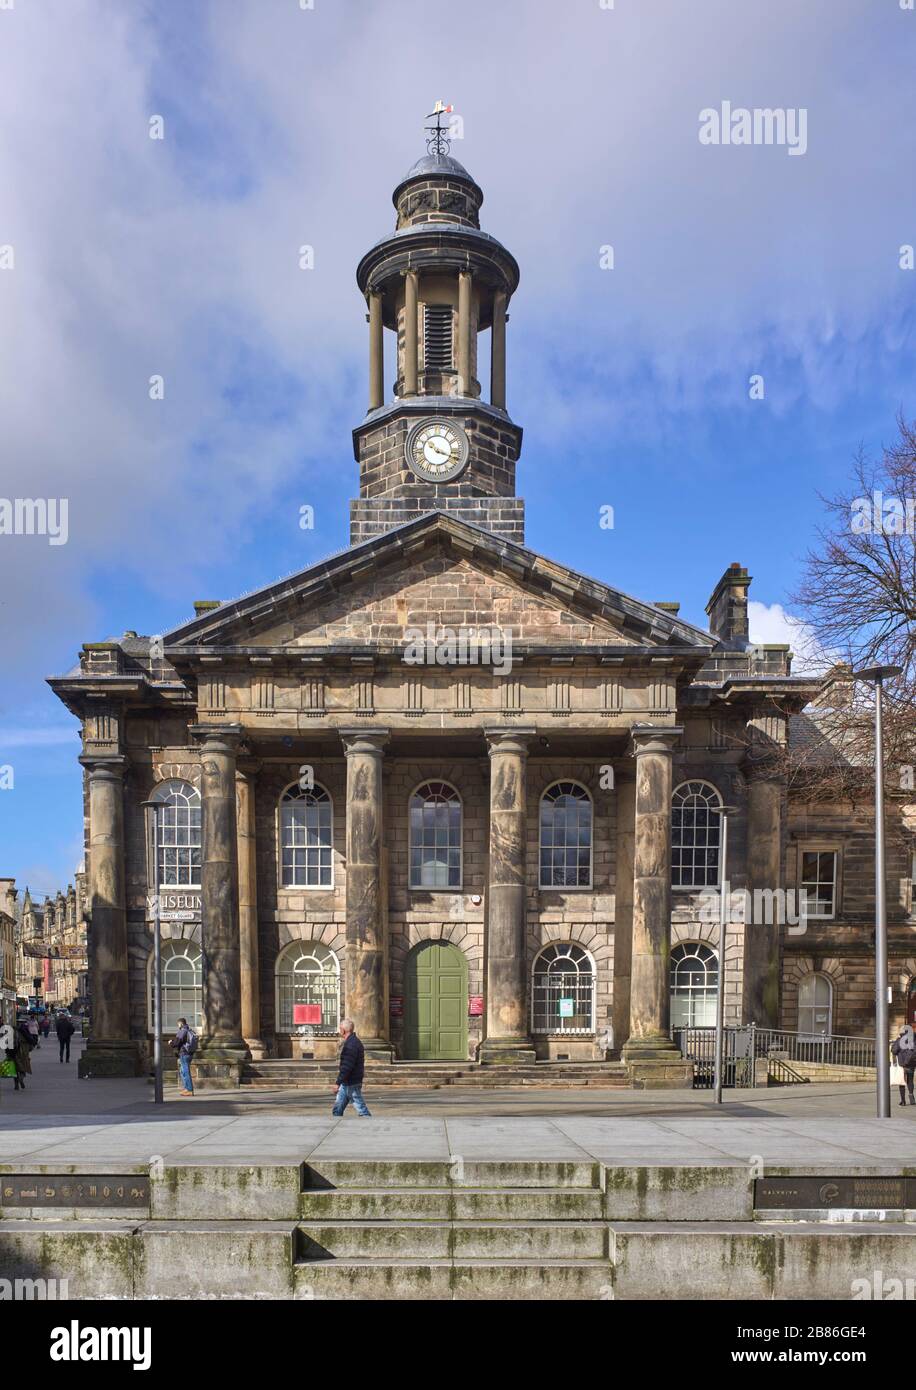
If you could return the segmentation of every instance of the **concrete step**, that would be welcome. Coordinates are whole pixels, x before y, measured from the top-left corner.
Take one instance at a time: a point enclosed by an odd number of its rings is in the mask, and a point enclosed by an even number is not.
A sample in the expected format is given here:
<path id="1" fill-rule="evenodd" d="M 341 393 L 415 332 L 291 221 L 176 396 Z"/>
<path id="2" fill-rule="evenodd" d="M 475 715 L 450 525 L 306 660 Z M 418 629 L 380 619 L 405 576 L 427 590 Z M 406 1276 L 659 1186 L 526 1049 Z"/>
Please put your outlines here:
<path id="1" fill-rule="evenodd" d="M 603 1222 L 562 1223 L 558 1221 L 477 1223 L 390 1220 L 386 1221 L 336 1221 L 331 1223 L 299 1222 L 296 1258 L 300 1261 L 327 1260 L 370 1260 L 502 1259 L 531 1260 L 553 1259 L 584 1260 L 607 1259 L 608 1231 Z"/>
<path id="2" fill-rule="evenodd" d="M 412 1256 L 301 1258 L 302 1223 L 239 1221 L 57 1222 L 0 1220 L 0 1266 L 5 1280 L 57 1281 L 53 1298 L 96 1299 L 199 1298 L 469 1299 L 772 1300 L 913 1299 L 916 1289 L 916 1224 L 857 1223 L 840 1226 L 742 1222 L 438 1223 L 449 1233 L 450 1253 L 439 1255 L 442 1237 L 430 1242 L 429 1223 L 415 1222 L 410 1236 L 422 1239 L 422 1252 Z M 369 1223 L 331 1223 L 330 1240 L 357 1248 Z M 574 1259 L 536 1253 L 575 1237 L 580 1231 L 585 1244 Z M 521 1258 L 503 1255 L 508 1239 L 529 1252 Z M 596 1253 L 595 1234 L 607 1239 L 607 1258 Z M 467 1248 L 459 1249 L 458 1226 L 466 1233 Z"/>
<path id="3" fill-rule="evenodd" d="M 365 1084 L 367 1088 L 405 1086 L 435 1089 L 445 1086 L 475 1087 L 534 1086 L 541 1088 L 577 1086 L 625 1087 L 629 1085 L 628 1073 L 623 1064 L 615 1062 L 571 1063 L 542 1063 L 519 1066 L 481 1066 L 475 1063 L 455 1064 L 402 1062 L 391 1064 L 371 1064 L 367 1066 Z M 336 1073 L 336 1063 L 284 1059 L 245 1064 L 240 1084 L 254 1088 L 322 1088 L 331 1084 Z"/>
<path id="4" fill-rule="evenodd" d="M 432 1260 L 416 1261 L 319 1261 L 298 1263 L 294 1269 L 295 1296 L 319 1299 L 352 1300 L 446 1301 L 499 1300 L 528 1301 L 593 1300 L 614 1296 L 611 1266 L 604 1260 L 570 1262 L 561 1260 Z"/>
<path id="5" fill-rule="evenodd" d="M 457 1156 L 450 1160 L 398 1160 L 394 1159 L 314 1160 L 303 1169 L 303 1193 L 318 1189 L 340 1188 L 371 1189 L 450 1187 L 471 1188 L 526 1188 L 601 1189 L 600 1164 L 587 1161 L 498 1161 L 466 1159 Z"/>
<path id="6" fill-rule="evenodd" d="M 476 1189 L 451 1187 L 390 1189 L 352 1188 L 306 1191 L 300 1196 L 300 1213 L 304 1222 L 321 1223 L 349 1220 L 378 1221 L 543 1221 L 599 1221 L 604 1215 L 604 1198 L 599 1189 L 503 1188 Z"/>

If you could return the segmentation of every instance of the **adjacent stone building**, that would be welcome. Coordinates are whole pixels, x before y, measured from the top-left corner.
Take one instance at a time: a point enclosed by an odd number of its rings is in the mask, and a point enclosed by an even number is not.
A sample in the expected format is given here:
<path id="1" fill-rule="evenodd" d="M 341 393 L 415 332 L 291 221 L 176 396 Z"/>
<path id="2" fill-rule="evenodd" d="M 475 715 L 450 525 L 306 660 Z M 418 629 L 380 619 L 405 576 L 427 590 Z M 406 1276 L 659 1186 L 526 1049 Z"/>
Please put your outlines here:
<path id="1" fill-rule="evenodd" d="M 13 970 L 14 998 L 39 1000 L 48 1007 L 81 1007 L 86 1003 L 88 980 L 87 908 L 85 893 L 85 875 L 81 870 L 65 893 L 59 891 L 36 902 L 27 887 L 20 895 L 12 878 L 0 879 L 0 907 L 14 923 Z"/>
<path id="2" fill-rule="evenodd" d="M 513 256 L 478 224 L 483 193 L 460 163 L 441 151 L 421 159 L 395 189 L 396 227 L 364 256 L 357 272 L 369 322 L 369 412 L 352 433 L 360 493 L 351 505 L 349 549 L 240 599 L 197 603 L 194 616 L 160 637 L 126 636 L 84 645 L 76 668 L 50 685 L 82 723 L 86 856 L 91 904 L 92 1037 L 82 1069 L 93 1076 L 134 1071 L 151 1042 L 151 896 L 159 893 L 166 1028 L 184 1013 L 202 1026 L 202 1071 L 235 1078 L 247 1058 L 330 1055 L 340 1014 L 352 1015 L 373 1059 L 468 1059 L 497 1064 L 623 1056 L 639 1082 L 686 1085 L 690 1076 L 671 1040 L 672 1024 L 709 1024 L 715 1011 L 722 806 L 729 809 L 727 881 L 753 895 L 805 886 L 820 910 L 803 935 L 778 921 L 730 924 L 726 950 L 728 1019 L 821 1032 L 868 1032 L 869 822 L 867 812 L 791 800 L 785 753 L 816 683 L 792 675 L 789 649 L 748 641 L 748 570 L 730 563 L 712 588 L 706 630 L 681 619 L 677 603 L 642 601 L 525 548 L 524 503 L 515 486 L 523 433 L 508 413 L 506 322 L 520 274 Z M 895 912 L 894 976 L 899 1014 L 916 967 L 907 893 Z M 486 400 L 479 376 L 488 334 L 490 374 Z M 890 872 L 908 880 L 909 867 L 896 849 Z M 396 346 L 386 378 L 385 336 Z"/>

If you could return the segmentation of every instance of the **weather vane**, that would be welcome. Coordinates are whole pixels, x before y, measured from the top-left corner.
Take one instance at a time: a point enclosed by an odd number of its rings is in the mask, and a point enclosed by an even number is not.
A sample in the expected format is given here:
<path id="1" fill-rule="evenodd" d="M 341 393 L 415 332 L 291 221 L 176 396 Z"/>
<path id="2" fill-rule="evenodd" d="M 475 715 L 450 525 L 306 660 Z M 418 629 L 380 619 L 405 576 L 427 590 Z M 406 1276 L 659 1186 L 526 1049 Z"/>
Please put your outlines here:
<path id="1" fill-rule="evenodd" d="M 430 136 L 427 140 L 427 149 L 429 154 L 439 157 L 449 154 L 450 141 L 441 124 L 443 116 L 447 116 L 452 113 L 454 109 L 452 105 L 444 105 L 441 100 L 437 100 L 432 112 L 428 114 L 427 119 L 436 118 L 436 125 L 424 127 L 431 132 Z"/>

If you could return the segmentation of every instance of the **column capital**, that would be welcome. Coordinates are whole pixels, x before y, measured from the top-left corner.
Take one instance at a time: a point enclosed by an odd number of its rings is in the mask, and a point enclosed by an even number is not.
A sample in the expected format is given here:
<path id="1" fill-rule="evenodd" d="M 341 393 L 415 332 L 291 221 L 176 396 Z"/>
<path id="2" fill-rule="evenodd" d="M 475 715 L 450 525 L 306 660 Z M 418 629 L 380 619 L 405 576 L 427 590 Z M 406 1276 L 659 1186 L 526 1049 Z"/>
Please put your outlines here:
<path id="1" fill-rule="evenodd" d="M 106 777 L 112 780 L 123 780 L 128 761 L 125 755 L 81 755 L 78 759 L 79 763 L 86 769 L 91 777 L 101 778 Z"/>
<path id="2" fill-rule="evenodd" d="M 672 755 L 683 732 L 683 726 L 636 724 L 630 729 L 630 745 L 628 751 L 632 757 L 647 753 Z"/>
<path id="3" fill-rule="evenodd" d="M 496 753 L 512 753 L 523 755 L 527 754 L 530 740 L 536 736 L 536 729 L 532 727 L 510 727 L 500 728 L 484 728 L 484 736 L 488 745 L 488 751 L 490 758 Z"/>
<path id="4" fill-rule="evenodd" d="M 345 755 L 349 757 L 353 755 L 367 755 L 382 756 L 390 735 L 389 729 L 370 728 L 362 729 L 343 728 L 338 731 L 344 746 Z"/>
<path id="5" fill-rule="evenodd" d="M 225 752 L 233 755 L 237 754 L 242 734 L 241 724 L 212 724 L 200 723 L 189 727 L 188 731 L 193 740 L 199 743 L 202 751 Z"/>

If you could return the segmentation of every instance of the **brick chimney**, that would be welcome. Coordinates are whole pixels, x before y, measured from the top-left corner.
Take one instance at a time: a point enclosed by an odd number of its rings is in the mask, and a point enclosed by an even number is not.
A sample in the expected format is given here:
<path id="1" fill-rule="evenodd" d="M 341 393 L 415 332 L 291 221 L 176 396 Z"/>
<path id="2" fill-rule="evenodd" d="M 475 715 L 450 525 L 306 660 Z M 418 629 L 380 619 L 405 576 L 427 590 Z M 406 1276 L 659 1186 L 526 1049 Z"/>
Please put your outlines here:
<path id="1" fill-rule="evenodd" d="M 717 583 L 705 609 L 713 636 L 724 646 L 744 650 L 749 646 L 748 605 L 748 591 L 751 579 L 746 568 L 734 561 L 728 568 Z"/>

